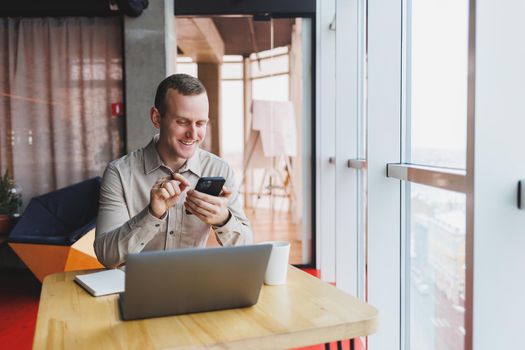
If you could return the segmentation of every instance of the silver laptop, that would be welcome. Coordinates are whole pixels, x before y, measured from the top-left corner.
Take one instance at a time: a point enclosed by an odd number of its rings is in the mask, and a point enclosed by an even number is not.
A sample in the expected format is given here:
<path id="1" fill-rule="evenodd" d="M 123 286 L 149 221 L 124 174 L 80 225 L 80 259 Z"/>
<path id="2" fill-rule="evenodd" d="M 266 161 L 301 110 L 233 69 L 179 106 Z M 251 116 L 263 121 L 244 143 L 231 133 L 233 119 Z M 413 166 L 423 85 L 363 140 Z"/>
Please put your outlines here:
<path id="1" fill-rule="evenodd" d="M 261 244 L 245 246 L 147 252 L 127 255 L 125 283 L 125 292 L 120 294 L 119 302 L 122 319 L 127 320 L 201 312 L 250 306 L 257 302 L 271 251 L 272 245 Z"/>

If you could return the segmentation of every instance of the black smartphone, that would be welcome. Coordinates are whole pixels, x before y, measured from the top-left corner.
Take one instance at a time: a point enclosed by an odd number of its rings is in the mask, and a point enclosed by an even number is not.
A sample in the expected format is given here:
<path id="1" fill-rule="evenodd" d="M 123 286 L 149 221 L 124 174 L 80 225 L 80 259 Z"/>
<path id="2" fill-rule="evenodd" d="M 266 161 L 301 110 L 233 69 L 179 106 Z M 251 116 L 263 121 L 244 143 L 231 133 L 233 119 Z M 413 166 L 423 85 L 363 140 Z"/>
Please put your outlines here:
<path id="1" fill-rule="evenodd" d="M 198 181 L 196 185 L 195 190 L 200 192 L 214 196 L 219 196 L 222 190 L 223 184 L 224 186 L 225 181 L 224 177 L 201 177 Z"/>

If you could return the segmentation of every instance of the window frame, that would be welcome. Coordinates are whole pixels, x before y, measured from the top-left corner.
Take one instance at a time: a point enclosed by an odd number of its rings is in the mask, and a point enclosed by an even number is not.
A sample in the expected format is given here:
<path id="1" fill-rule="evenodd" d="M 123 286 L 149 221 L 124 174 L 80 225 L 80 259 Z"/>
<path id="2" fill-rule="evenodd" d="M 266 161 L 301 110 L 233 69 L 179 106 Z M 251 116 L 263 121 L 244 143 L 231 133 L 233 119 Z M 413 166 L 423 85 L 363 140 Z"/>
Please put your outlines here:
<path id="1" fill-rule="evenodd" d="M 465 277 L 466 298 L 465 303 L 465 337 L 464 350 L 471 350 L 473 345 L 473 273 L 474 209 L 474 141 L 476 62 L 476 0 L 468 0 L 468 65 L 467 88 L 467 130 L 466 169 L 455 169 L 439 166 L 433 166 L 414 164 L 409 163 L 410 145 L 410 120 L 409 115 L 411 86 L 409 82 L 410 70 L 408 53 L 410 48 L 410 20 L 407 20 L 411 14 L 411 0 L 402 0 L 402 33 L 401 96 L 401 150 L 399 163 L 387 163 L 386 167 L 387 177 L 401 181 L 400 207 L 401 267 L 400 334 L 400 349 L 410 349 L 410 330 L 409 307 L 410 273 L 407 261 L 410 247 L 409 231 L 410 197 L 410 184 L 414 183 L 426 185 L 432 187 L 466 194 L 466 213 L 465 262 L 466 266 Z"/>

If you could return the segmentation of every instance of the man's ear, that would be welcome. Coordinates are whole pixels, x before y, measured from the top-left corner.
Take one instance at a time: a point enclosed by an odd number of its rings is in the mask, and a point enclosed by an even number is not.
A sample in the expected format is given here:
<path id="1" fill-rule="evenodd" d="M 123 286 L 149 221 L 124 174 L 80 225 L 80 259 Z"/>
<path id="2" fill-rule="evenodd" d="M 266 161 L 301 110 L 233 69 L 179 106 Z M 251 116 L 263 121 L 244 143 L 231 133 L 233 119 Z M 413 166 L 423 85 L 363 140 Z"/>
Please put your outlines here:
<path id="1" fill-rule="evenodd" d="M 161 117 L 160 113 L 156 107 L 154 106 L 152 106 L 150 112 L 150 118 L 152 122 L 152 123 L 156 129 L 160 129 L 160 121 Z"/>

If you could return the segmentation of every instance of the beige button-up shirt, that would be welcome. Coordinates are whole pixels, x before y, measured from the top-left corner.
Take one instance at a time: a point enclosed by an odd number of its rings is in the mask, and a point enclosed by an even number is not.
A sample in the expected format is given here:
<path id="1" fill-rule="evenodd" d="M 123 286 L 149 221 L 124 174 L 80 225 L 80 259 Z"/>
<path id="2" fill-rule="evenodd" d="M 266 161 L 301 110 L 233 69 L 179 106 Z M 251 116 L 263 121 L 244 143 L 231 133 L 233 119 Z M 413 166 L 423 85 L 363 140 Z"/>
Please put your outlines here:
<path id="1" fill-rule="evenodd" d="M 182 193 L 175 204 L 163 219 L 158 219 L 149 212 L 150 189 L 157 180 L 170 175 L 170 169 L 162 163 L 155 146 L 158 139 L 157 134 L 148 145 L 108 164 L 102 180 L 94 246 L 98 260 L 107 267 L 115 267 L 125 263 L 126 254 L 154 250 L 166 250 L 190 247 L 205 247 L 211 226 L 203 222 L 194 215 L 187 214 L 184 206 L 186 191 Z M 205 176 L 223 176 L 226 180 L 225 184 L 232 192 L 228 205 L 231 215 L 229 220 L 224 226 L 212 228 L 219 243 L 225 246 L 247 244 L 252 244 L 252 233 L 249 222 L 244 213 L 234 181 L 234 174 L 230 166 L 223 159 L 198 148 L 194 155 L 177 171 L 188 180 L 194 188 L 199 178 Z"/>

